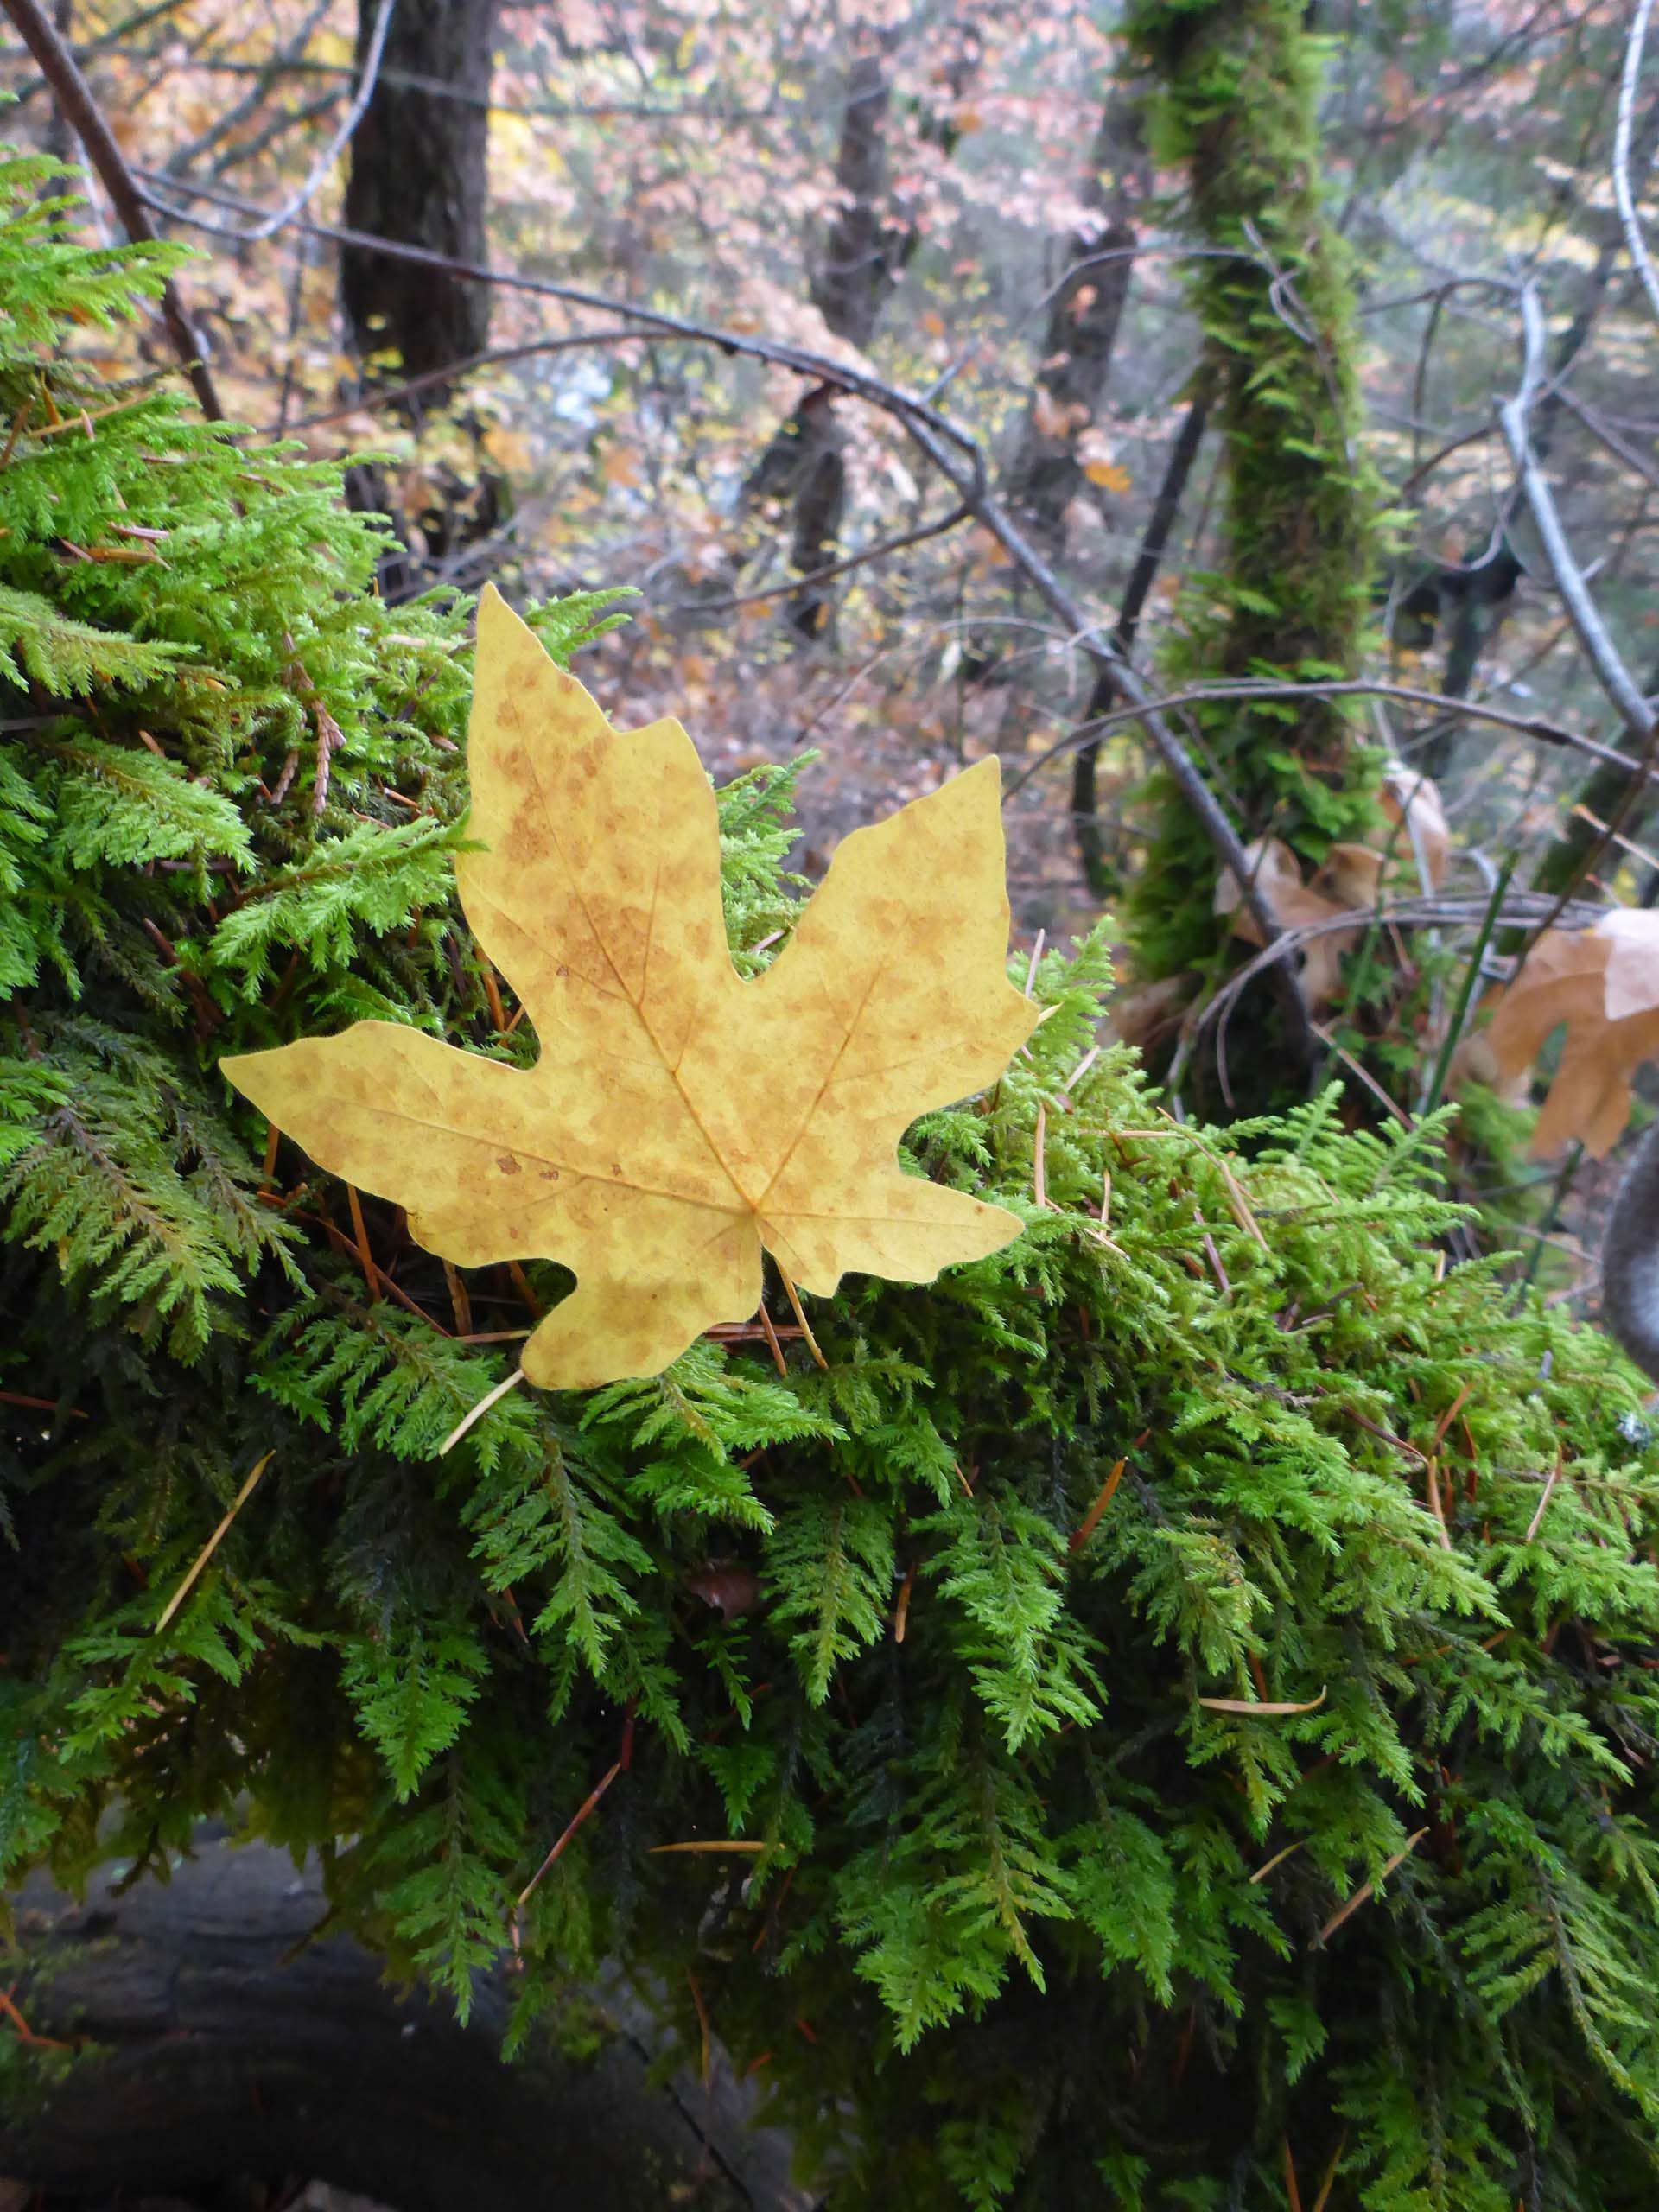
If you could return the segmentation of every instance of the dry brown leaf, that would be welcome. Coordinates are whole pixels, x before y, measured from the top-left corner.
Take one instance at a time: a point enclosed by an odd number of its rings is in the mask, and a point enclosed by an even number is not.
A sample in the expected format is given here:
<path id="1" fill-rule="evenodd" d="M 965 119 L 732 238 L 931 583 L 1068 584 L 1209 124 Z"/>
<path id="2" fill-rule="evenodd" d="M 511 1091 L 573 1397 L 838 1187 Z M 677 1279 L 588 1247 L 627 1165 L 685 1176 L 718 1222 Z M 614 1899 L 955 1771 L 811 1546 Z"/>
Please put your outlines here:
<path id="1" fill-rule="evenodd" d="M 1001 1249 L 1020 1232 L 1017 1216 L 899 1169 L 897 1141 L 920 1112 L 970 1095 L 995 1077 L 1034 1026 L 1038 1009 L 1007 977 L 1008 919 L 996 763 L 986 762 L 844 842 L 774 966 L 749 982 L 733 969 L 722 918 L 716 802 L 693 745 L 675 721 L 620 734 L 492 589 L 481 600 L 470 749 L 474 849 L 457 861 L 460 895 L 480 947 L 525 1006 L 543 1051 L 528 1071 L 449 1046 L 413 1028 L 379 1020 L 221 1063 L 231 1080 L 325 1168 L 407 1208 L 415 1238 L 458 1267 L 542 1255 L 567 1263 L 578 1287 L 529 1337 L 523 1372 L 544 1388 L 582 1388 L 660 1371 L 707 1326 L 744 1320 L 759 1303 L 763 1246 L 798 1285 L 827 1297 L 849 1268 L 912 1282 Z"/>
<path id="2" fill-rule="evenodd" d="M 1437 785 L 1419 772 L 1399 762 L 1391 762 L 1385 770 L 1380 796 L 1383 812 L 1391 823 L 1403 823 L 1425 891 L 1440 889 L 1448 873 L 1452 847 L 1451 833 Z"/>
<path id="3" fill-rule="evenodd" d="M 1286 929 L 1296 929 L 1330 920 L 1348 910 L 1345 904 L 1329 898 L 1303 881 L 1296 855 L 1282 840 L 1255 841 L 1245 849 L 1245 857 L 1255 871 L 1255 886 L 1272 917 Z M 1299 988 L 1305 1001 L 1311 1008 L 1329 1003 L 1339 994 L 1341 956 L 1359 940 L 1357 928 L 1325 931 L 1302 943 Z M 1211 907 L 1216 915 L 1232 915 L 1234 935 L 1259 947 L 1263 940 L 1259 925 L 1246 906 L 1233 872 L 1224 868 L 1219 873 Z"/>
<path id="4" fill-rule="evenodd" d="M 1604 1011 L 1611 1022 L 1652 1011 L 1659 1005 L 1659 911 L 1640 908 L 1615 910 L 1601 917 L 1594 932 L 1611 939 L 1612 948 L 1607 962 Z"/>
<path id="5" fill-rule="evenodd" d="M 1376 907 L 1383 879 L 1385 866 L 1384 855 L 1370 848 L 1358 843 L 1339 842 L 1330 847 L 1325 861 L 1311 880 L 1310 889 L 1344 911 Z"/>
<path id="6" fill-rule="evenodd" d="M 1182 1014 L 1193 994 L 1191 976 L 1179 975 L 1158 979 L 1116 994 L 1108 1004 L 1108 1017 L 1114 1034 L 1120 1042 L 1142 1047 Z"/>
<path id="7" fill-rule="evenodd" d="M 1485 1034 L 1500 1076 L 1507 1083 L 1525 1073 L 1556 1027 L 1567 1025 L 1561 1058 L 1535 1131 L 1531 1149 L 1536 1154 L 1548 1154 L 1577 1139 L 1595 1159 L 1605 1155 L 1628 1123 L 1632 1100 L 1631 1077 L 1637 1067 L 1659 1052 L 1659 958 L 1654 934 L 1625 928 L 1629 917 L 1609 917 L 1594 929 L 1578 932 L 1546 931 L 1502 997 Z M 1617 992 L 1610 985 L 1616 957 L 1619 963 Z"/>

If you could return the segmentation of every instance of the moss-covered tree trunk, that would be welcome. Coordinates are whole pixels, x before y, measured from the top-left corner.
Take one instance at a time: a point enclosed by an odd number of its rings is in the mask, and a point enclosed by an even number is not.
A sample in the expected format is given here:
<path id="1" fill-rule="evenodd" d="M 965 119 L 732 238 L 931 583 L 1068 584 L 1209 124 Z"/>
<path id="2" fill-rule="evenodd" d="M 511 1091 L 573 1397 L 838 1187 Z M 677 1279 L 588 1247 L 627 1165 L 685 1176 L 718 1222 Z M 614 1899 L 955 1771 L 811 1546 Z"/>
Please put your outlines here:
<path id="1" fill-rule="evenodd" d="M 1300 0 L 1147 0 L 1130 12 L 1129 34 L 1152 80 L 1149 120 L 1156 158 L 1185 172 L 1195 243 L 1238 251 L 1194 262 L 1191 293 L 1202 320 L 1226 473 L 1224 550 L 1217 574 L 1196 580 L 1171 672 L 1185 682 L 1273 676 L 1300 681 L 1356 674 L 1370 605 L 1378 493 L 1359 452 L 1352 300 L 1342 248 L 1325 213 L 1320 187 L 1318 47 L 1305 29 Z M 1325 699 L 1221 704 L 1202 715 L 1205 757 L 1244 836 L 1283 837 L 1308 863 L 1370 817 L 1368 748 L 1350 714 Z M 1198 827 L 1173 797 L 1159 817 L 1136 899 L 1148 972 L 1173 973 L 1215 950 L 1214 857 Z"/>

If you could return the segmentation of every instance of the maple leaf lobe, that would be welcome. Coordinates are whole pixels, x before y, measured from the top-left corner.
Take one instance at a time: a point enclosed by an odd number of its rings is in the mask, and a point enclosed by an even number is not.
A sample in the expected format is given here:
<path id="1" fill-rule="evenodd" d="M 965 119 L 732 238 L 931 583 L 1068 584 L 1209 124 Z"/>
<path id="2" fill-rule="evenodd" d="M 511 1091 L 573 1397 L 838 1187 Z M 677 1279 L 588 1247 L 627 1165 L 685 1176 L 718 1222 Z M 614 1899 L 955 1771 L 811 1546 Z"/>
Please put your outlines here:
<path id="1" fill-rule="evenodd" d="M 524 1372 L 544 1387 L 578 1388 L 659 1371 L 711 1324 L 747 1319 L 760 1298 L 763 1246 L 806 1289 L 827 1296 L 849 1268 L 917 1282 L 1010 1243 L 1021 1225 L 1008 1211 L 901 1171 L 895 1146 L 918 1114 L 969 1095 L 995 1077 L 1034 1025 L 1036 1008 L 1007 979 L 1007 914 L 996 763 L 989 760 L 843 842 L 777 962 L 758 979 L 739 978 L 725 938 L 715 796 L 690 741 L 675 721 L 620 734 L 491 588 L 480 602 L 470 750 L 474 849 L 457 859 L 458 890 L 479 943 L 524 1003 L 543 1050 L 534 1068 L 518 1071 L 395 1024 L 376 1022 L 221 1063 L 231 1080 L 325 1168 L 406 1207 L 416 1240 L 460 1266 L 542 1255 L 570 1266 L 578 1285 L 525 1344 Z"/>

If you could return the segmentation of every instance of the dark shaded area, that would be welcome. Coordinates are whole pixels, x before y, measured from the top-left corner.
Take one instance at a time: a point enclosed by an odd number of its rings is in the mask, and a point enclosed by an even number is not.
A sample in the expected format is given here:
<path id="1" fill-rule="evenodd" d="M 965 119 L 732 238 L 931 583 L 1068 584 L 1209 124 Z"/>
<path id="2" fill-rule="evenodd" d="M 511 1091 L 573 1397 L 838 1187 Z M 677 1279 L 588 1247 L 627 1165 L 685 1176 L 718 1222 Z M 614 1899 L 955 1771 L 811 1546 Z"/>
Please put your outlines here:
<path id="1" fill-rule="evenodd" d="M 66 2052 L 43 2050 L 42 2084 L 15 2044 L 0 2075 L 0 2171 L 61 2192 L 194 2193 L 217 2208 L 233 2176 L 312 2174 L 410 2212 L 487 2205 L 492 2212 L 659 2212 L 670 2203 L 714 2212 L 804 2212 L 810 2200 L 787 2183 L 788 2146 L 779 2135 L 741 2132 L 747 2099 L 721 2061 L 708 2091 L 689 2073 L 661 2089 L 648 2084 L 650 2015 L 620 1992 L 594 1999 L 618 2028 L 590 2064 L 561 2057 L 545 2038 L 522 2065 L 499 2063 L 508 1990 L 499 1980 L 482 1984 L 469 2028 L 441 1999 L 394 1991 L 369 1953 L 346 1936 L 315 1934 L 327 1914 L 319 1877 L 274 1849 L 209 1843 L 165 1885 L 143 1881 L 124 1895 L 105 1874 L 78 1906 L 37 1877 L 22 1892 L 16 1917 L 24 1963 L 15 1999 L 35 2036 L 86 2040 L 97 2048 L 65 2067 Z"/>

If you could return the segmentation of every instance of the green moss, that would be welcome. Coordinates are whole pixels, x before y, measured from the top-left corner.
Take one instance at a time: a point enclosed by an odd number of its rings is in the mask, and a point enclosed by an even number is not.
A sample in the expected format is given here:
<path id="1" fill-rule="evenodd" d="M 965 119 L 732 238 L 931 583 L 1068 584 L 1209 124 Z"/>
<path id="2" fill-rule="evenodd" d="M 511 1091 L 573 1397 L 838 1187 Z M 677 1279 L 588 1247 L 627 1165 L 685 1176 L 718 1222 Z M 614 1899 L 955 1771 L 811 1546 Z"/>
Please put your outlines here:
<path id="1" fill-rule="evenodd" d="M 452 1281 L 374 1204 L 365 1231 L 397 1296 L 366 1288 L 344 1192 L 293 1157 L 263 1183 L 264 1127 L 225 1093 L 216 1057 L 378 1010 L 525 1064 L 537 1040 L 497 1032 L 448 866 L 464 818 L 465 607 L 384 610 L 365 589 L 377 540 L 310 464 L 244 454 L 153 391 L 93 440 L 21 438 L 0 480 L 0 587 L 34 591 L 109 642 L 7 699 L 0 748 L 0 859 L 17 960 L 0 988 L 0 1872 L 162 1862 L 211 1817 L 321 1855 L 337 1917 L 466 2003 L 517 1925 L 519 2035 L 603 1959 L 630 1967 L 701 2038 L 693 1999 L 835 2177 L 835 2205 L 1283 2208 L 1287 2145 L 1307 2202 L 1334 2158 L 1330 2212 L 1639 2212 L 1654 2200 L 1659 1857 L 1649 1777 L 1659 1708 L 1659 1465 L 1636 1418 L 1639 1381 L 1606 1342 L 1535 1303 L 1513 1313 L 1494 1264 L 1446 1268 L 1439 1130 L 1344 1135 L 1334 1100 L 1222 1135 L 1168 1123 L 1125 1052 L 1092 1059 L 1109 969 L 1098 941 L 1043 961 L 1033 988 L 1052 1013 L 999 1085 L 909 1133 L 912 1167 L 1016 1207 L 1028 1226 L 1008 1251 L 921 1289 L 855 1280 L 814 1315 L 828 1363 L 704 1341 L 659 1379 L 566 1398 L 512 1393 L 442 1458 L 444 1436 L 509 1370 L 525 1297 L 505 1268 Z M 749 968 L 792 923 L 785 779 L 762 775 L 721 793 L 728 930 Z M 115 256 L 53 261 L 26 211 L 0 237 L 0 289 L 150 267 Z M 168 530 L 167 574 L 52 556 L 67 511 L 83 544 L 109 544 L 122 517 Z M 36 334 L 3 394 L 98 393 Z M 314 710 L 277 693 L 296 652 L 340 737 L 318 810 Z M 251 1467 L 270 1463 L 164 1632 L 156 1623 Z M 592 604 L 538 617 L 568 649 Z M 529 1291 L 544 1304 L 569 1279 L 533 1265 Z M 586 1805 L 520 1913 L 514 1902 Z"/>
<path id="2" fill-rule="evenodd" d="M 1131 10 L 1128 35 L 1148 79 L 1152 142 L 1160 163 L 1185 174 L 1192 233 L 1208 256 L 1192 263 L 1188 290 L 1201 321 L 1217 394 L 1215 419 L 1224 442 L 1226 496 L 1224 565 L 1218 573 L 1187 578 L 1180 636 L 1164 671 L 1179 682 L 1263 677 L 1294 682 L 1354 677 L 1368 623 L 1382 490 L 1363 454 L 1350 260 L 1323 204 L 1318 105 L 1320 48 L 1304 29 L 1300 0 L 1155 0 Z M 1283 699 L 1200 709 L 1196 719 L 1218 788 L 1245 836 L 1276 836 L 1315 865 L 1333 841 L 1364 836 L 1373 829 L 1376 762 L 1344 703 Z M 1215 950 L 1213 851 L 1173 790 L 1162 803 L 1133 908 L 1138 954 L 1148 974 L 1173 973 Z"/>

